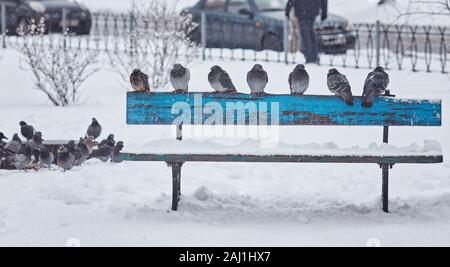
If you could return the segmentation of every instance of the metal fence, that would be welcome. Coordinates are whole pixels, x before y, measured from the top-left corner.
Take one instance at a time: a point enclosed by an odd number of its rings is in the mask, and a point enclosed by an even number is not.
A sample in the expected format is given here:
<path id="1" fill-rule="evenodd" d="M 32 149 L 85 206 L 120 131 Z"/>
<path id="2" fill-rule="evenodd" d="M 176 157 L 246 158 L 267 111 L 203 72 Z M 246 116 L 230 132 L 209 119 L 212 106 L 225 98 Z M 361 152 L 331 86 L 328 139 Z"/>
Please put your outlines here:
<path id="1" fill-rule="evenodd" d="M 355 68 L 373 68 L 377 66 L 383 66 L 387 69 L 391 69 L 447 73 L 450 59 L 447 44 L 450 40 L 449 28 L 444 26 L 429 26 L 384 24 L 378 22 L 374 23 L 355 23 L 351 32 L 355 39 L 354 47 L 348 49 L 345 53 L 332 54 L 320 53 L 320 65 L 337 66 Z M 230 30 L 238 29 L 233 38 L 253 39 L 250 43 L 257 44 L 261 42 L 260 36 L 255 32 L 241 30 L 233 25 L 223 26 L 219 20 L 210 21 L 204 14 L 201 21 L 202 35 L 202 59 L 227 58 L 235 60 L 270 61 L 282 62 L 289 64 L 304 62 L 302 54 L 291 47 L 292 43 L 289 37 L 291 31 L 289 22 L 284 20 L 283 35 L 279 37 L 283 44 L 283 51 L 279 52 L 265 50 L 260 52 L 241 49 L 236 49 L 230 41 L 225 40 L 224 36 L 230 36 Z M 328 30 L 324 33 L 319 33 L 318 35 L 336 36 L 343 35 L 344 31 L 337 28 L 333 30 Z M 219 38 L 215 44 L 211 44 L 208 34 L 213 34 Z M 223 47 L 217 49 L 211 48 L 218 44 Z M 239 43 L 249 43 L 245 39 Z"/>
<path id="2" fill-rule="evenodd" d="M 353 24 L 353 34 L 355 38 L 354 48 L 348 49 L 344 54 L 320 54 L 320 65 L 336 66 L 352 68 L 371 68 L 380 65 L 388 69 L 436 72 L 447 73 L 450 59 L 447 44 L 450 39 L 449 27 L 441 26 L 423 26 L 397 25 L 377 23 L 370 24 L 366 23 Z M 66 30 L 56 38 L 51 38 L 55 42 L 62 42 L 70 48 L 87 49 L 95 49 L 106 52 L 124 52 L 133 50 L 133 32 L 136 27 L 146 27 L 153 22 L 149 21 L 145 18 L 137 18 L 133 13 L 92 13 L 92 27 L 90 35 L 82 36 L 69 35 Z M 250 49 L 242 49 L 231 46 L 225 39 L 221 48 L 208 47 L 207 36 L 213 34 L 224 38 L 230 34 L 230 28 L 219 26 L 211 27 L 210 22 L 206 16 L 202 16 L 199 28 L 203 50 L 199 58 L 205 60 L 233 60 L 279 62 L 290 64 L 305 62 L 300 52 L 291 52 L 287 38 L 289 29 L 288 22 L 284 22 L 284 36 L 279 36 L 284 44 L 284 51 L 279 52 L 268 50 L 258 51 Z M 2 7 L 0 14 L 0 18 L 3 48 L 12 47 L 16 44 L 21 42 L 21 36 L 10 35 L 6 31 L 5 23 L 7 15 Z M 233 38 L 245 38 L 249 41 L 259 42 L 256 35 L 249 32 L 234 33 Z M 63 21 L 62 25 L 68 25 Z"/>

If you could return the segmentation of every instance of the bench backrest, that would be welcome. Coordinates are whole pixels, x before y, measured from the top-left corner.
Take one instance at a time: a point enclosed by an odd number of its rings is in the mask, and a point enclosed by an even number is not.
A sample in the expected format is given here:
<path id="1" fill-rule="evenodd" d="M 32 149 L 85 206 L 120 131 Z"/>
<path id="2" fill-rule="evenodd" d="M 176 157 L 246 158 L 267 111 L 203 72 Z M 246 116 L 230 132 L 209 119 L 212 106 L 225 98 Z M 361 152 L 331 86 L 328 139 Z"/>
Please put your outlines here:
<path id="1" fill-rule="evenodd" d="M 224 125 L 278 125 L 282 126 L 295 125 L 337 125 L 360 126 L 441 126 L 442 107 L 441 100 L 402 99 L 389 97 L 377 97 L 372 108 L 365 108 L 361 106 L 361 99 L 357 96 L 353 106 L 346 105 L 340 98 L 333 96 L 319 96 L 271 95 L 259 96 L 244 94 L 190 93 L 186 94 L 164 93 L 156 93 L 152 94 L 133 92 L 127 92 L 127 123 L 131 125 L 166 125 L 179 124 L 180 115 L 184 116 L 183 124 L 201 125 L 206 124 Z"/>

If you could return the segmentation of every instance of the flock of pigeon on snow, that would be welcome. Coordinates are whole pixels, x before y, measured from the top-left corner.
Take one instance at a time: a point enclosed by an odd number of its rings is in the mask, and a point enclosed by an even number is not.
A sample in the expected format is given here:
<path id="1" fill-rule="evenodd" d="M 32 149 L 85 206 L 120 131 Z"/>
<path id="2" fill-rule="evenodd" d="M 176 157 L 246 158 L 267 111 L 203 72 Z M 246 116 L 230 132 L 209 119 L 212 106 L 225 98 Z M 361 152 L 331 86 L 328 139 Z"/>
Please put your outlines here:
<path id="1" fill-rule="evenodd" d="M 4 142 L 9 139 L 0 131 L 0 166 L 4 158 L 12 162 L 17 170 L 39 169 L 44 167 L 50 169 L 55 160 L 55 156 L 43 143 L 42 133 L 35 130 L 33 126 L 21 120 L 20 124 L 22 136 L 27 140 L 23 142 L 17 133 L 13 135 L 12 141 Z M 92 122 L 89 126 L 85 137 L 80 139 L 78 143 L 72 140 L 66 145 L 59 146 L 56 158 L 56 165 L 65 171 L 70 170 L 75 166 L 79 166 L 87 160 L 91 158 L 96 158 L 104 162 L 111 160 L 113 162 L 120 162 L 118 156 L 124 145 L 123 141 L 115 142 L 113 133 L 99 143 L 95 141 L 102 133 L 102 127 L 94 117 Z M 93 149 L 97 146 L 97 150 Z"/>
<path id="2" fill-rule="evenodd" d="M 368 108 L 373 106 L 375 96 L 384 94 L 389 83 L 389 76 L 385 71 L 383 67 L 378 67 L 368 74 L 365 83 L 362 98 L 362 106 Z M 337 69 L 333 68 L 329 70 L 327 77 L 327 83 L 330 91 L 344 100 L 349 105 L 353 105 L 354 100 L 350 85 L 345 75 L 341 74 Z M 212 88 L 218 93 L 238 93 L 228 73 L 219 66 L 215 65 L 211 69 L 208 75 L 208 80 Z M 260 64 L 255 64 L 253 68 L 247 73 L 247 82 L 252 94 L 257 95 L 265 95 L 264 90 L 268 82 L 268 74 Z M 289 76 L 289 82 L 291 94 L 296 95 L 302 95 L 308 90 L 310 78 L 303 64 L 298 64 Z M 175 64 L 173 68 L 170 72 L 170 81 L 176 93 L 187 93 L 190 79 L 190 71 L 180 64 Z M 133 89 L 139 92 L 146 92 L 150 93 L 150 89 L 148 81 L 148 76 L 139 69 L 134 69 L 130 77 L 130 82 Z"/>

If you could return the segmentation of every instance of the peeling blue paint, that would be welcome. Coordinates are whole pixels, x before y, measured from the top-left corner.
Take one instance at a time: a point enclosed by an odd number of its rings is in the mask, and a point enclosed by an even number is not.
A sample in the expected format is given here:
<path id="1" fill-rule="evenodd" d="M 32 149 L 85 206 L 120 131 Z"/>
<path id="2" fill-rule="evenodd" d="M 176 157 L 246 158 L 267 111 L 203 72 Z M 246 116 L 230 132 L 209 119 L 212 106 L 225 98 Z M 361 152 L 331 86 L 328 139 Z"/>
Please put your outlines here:
<path id="1" fill-rule="evenodd" d="M 234 115 L 233 124 L 238 125 L 255 125 L 262 123 L 251 119 L 257 117 L 261 106 L 267 106 L 267 125 L 274 125 L 272 115 L 277 114 L 278 120 L 278 125 L 339 125 L 372 126 L 441 126 L 442 109 L 441 100 L 402 99 L 386 97 L 378 97 L 372 108 L 362 108 L 360 97 L 356 97 L 353 107 L 346 105 L 340 98 L 333 96 L 311 96 L 275 95 L 258 96 L 243 94 L 191 93 L 185 94 L 163 93 L 155 93 L 150 96 L 146 93 L 128 92 L 127 97 L 127 123 L 131 125 L 171 125 L 180 114 L 172 114 L 172 108 L 175 102 L 185 102 L 190 108 L 191 120 L 184 124 L 203 124 L 211 116 L 203 113 L 200 119 L 194 120 L 195 105 L 203 110 L 206 105 L 214 103 L 224 110 L 222 124 L 226 122 L 227 103 L 255 104 L 259 111 L 245 112 L 245 120 L 239 120 Z M 275 112 L 276 103 L 279 107 L 279 115 Z M 201 103 L 194 101 L 201 96 Z"/>

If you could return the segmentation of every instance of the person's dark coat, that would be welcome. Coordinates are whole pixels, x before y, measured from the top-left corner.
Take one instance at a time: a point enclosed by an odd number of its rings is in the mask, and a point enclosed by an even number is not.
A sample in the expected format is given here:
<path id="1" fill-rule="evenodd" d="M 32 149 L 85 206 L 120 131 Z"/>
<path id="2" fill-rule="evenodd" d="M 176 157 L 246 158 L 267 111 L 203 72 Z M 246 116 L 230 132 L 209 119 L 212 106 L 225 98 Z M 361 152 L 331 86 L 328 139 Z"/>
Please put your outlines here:
<path id="1" fill-rule="evenodd" d="M 286 11 L 286 16 L 288 17 L 292 8 L 294 8 L 296 17 L 299 19 L 306 18 L 316 18 L 320 13 L 323 21 L 327 18 L 328 2 L 327 0 L 289 0 L 287 4 Z"/>

